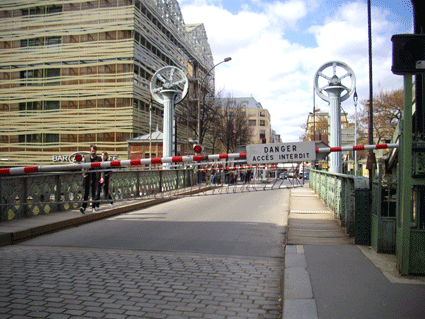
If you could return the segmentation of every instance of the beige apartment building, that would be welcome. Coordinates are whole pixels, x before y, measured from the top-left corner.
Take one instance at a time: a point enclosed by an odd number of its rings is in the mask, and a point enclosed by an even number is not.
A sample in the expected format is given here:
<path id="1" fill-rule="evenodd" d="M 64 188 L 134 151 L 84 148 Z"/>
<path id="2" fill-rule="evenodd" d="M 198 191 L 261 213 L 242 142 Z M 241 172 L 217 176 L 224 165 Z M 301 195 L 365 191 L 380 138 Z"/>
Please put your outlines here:
<path id="1" fill-rule="evenodd" d="M 19 166 L 57 164 L 72 160 L 72 153 L 87 151 L 90 144 L 94 144 L 118 159 L 127 159 L 127 141 L 150 132 L 149 126 L 162 128 L 163 106 L 151 100 L 149 86 L 153 74 L 162 67 L 170 65 L 183 69 L 189 79 L 189 95 L 182 103 L 183 109 L 197 103 L 200 81 L 214 65 L 212 54 L 203 24 L 185 25 L 177 0 L 65 0 L 61 1 L 39 0 L 1 0 L 0 5 L 0 73 L 0 148 L 1 166 Z M 189 133 L 186 125 L 178 123 L 178 139 L 189 147 Z"/>
<path id="2" fill-rule="evenodd" d="M 270 118 L 270 114 L 268 110 L 263 108 L 260 102 L 258 102 L 252 97 L 242 97 L 238 98 L 224 98 L 221 104 L 225 106 L 232 107 L 236 108 L 239 107 L 243 109 L 248 119 L 248 124 L 252 131 L 252 136 L 249 144 L 273 143 L 278 142 L 274 140 L 277 139 L 276 135 L 272 135 L 271 122 Z"/>

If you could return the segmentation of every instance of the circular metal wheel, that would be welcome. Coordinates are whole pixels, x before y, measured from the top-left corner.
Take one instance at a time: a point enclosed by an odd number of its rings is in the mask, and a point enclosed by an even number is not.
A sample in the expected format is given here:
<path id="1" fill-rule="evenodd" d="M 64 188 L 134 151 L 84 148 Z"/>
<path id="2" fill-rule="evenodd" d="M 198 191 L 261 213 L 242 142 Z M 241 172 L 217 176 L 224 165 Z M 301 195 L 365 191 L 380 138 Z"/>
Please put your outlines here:
<path id="1" fill-rule="evenodd" d="M 175 105 L 185 98 L 188 90 L 188 80 L 186 76 L 182 70 L 176 67 L 172 66 L 167 66 L 158 70 L 153 76 L 151 81 L 150 86 L 151 93 L 154 99 L 159 103 L 163 104 L 164 98 L 161 93 L 161 91 L 176 91 L 177 93 L 174 101 Z"/>
<path id="2" fill-rule="evenodd" d="M 324 93 L 325 89 L 334 86 L 339 86 L 343 88 L 343 93 L 340 99 L 342 102 L 349 98 L 355 89 L 356 83 L 356 78 L 354 73 L 352 69 L 346 64 L 342 62 L 336 61 L 326 63 L 320 67 L 316 73 L 314 81 L 314 85 L 316 92 L 320 98 L 326 101 L 329 101 L 329 96 Z M 342 81 L 348 77 L 351 79 L 351 83 L 348 85 L 342 83 Z M 324 71 L 329 68 L 332 68 L 332 75 L 330 76 L 326 75 Z M 340 76 L 336 75 L 338 74 L 343 74 Z M 342 73 L 339 69 L 338 68 L 342 69 Z"/>

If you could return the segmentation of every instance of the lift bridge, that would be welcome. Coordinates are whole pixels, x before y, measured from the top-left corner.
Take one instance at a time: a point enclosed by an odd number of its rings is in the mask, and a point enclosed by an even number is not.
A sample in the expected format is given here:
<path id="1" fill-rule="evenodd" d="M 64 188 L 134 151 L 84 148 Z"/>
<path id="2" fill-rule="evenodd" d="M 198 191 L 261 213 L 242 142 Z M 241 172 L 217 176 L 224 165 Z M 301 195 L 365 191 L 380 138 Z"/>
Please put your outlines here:
<path id="1" fill-rule="evenodd" d="M 296 171 L 300 162 L 306 162 L 306 159 L 315 160 L 317 155 L 325 156 L 330 152 L 349 150 L 349 148 L 329 148 L 315 149 L 314 141 L 305 143 L 263 144 L 247 146 L 247 153 L 179 156 L 156 158 L 72 164 L 5 168 L 0 169 L 1 217 L 0 221 L 4 221 L 69 210 L 78 209 L 82 204 L 84 192 L 82 178 L 82 170 L 90 169 L 94 172 L 111 170 L 110 193 L 115 203 L 124 203 L 162 198 L 176 198 L 190 196 L 220 195 L 301 187 L 306 183 L 297 173 L 289 177 L 279 174 L 285 170 Z M 397 147 L 397 144 L 371 146 L 376 148 Z M 357 146 L 350 149 L 368 149 L 370 146 Z"/>

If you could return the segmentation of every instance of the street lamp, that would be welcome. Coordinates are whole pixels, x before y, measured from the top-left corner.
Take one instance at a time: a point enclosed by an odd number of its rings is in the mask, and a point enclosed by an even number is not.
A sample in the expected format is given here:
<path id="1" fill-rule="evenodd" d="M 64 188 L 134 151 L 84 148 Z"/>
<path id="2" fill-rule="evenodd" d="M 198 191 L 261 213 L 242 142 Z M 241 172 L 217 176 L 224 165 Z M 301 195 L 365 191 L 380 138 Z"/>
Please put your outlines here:
<path id="1" fill-rule="evenodd" d="M 198 88 L 198 144 L 202 144 L 201 135 L 201 116 L 200 118 L 201 113 L 200 98 L 201 94 L 200 93 L 202 86 L 202 85 L 209 74 L 214 68 L 221 64 L 229 61 L 233 59 L 231 57 L 227 57 L 222 61 L 220 62 L 215 65 L 208 71 L 204 77 L 201 82 L 197 82 L 199 83 Z"/>
<path id="2" fill-rule="evenodd" d="M 355 87 L 355 91 L 353 96 L 355 111 L 355 133 L 354 131 L 355 138 L 354 145 L 357 145 L 357 106 L 358 96 Z M 355 171 L 355 176 L 357 176 L 357 164 L 358 166 L 357 159 L 357 151 L 354 151 L 355 162 L 354 173 Z"/>

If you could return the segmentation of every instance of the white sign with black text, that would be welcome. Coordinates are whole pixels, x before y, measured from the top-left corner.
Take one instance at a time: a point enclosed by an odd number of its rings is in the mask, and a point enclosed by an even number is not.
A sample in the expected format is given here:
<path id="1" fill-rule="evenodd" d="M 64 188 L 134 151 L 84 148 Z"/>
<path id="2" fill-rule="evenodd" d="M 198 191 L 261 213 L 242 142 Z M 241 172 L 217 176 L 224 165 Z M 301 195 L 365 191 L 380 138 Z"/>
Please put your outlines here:
<path id="1" fill-rule="evenodd" d="M 285 163 L 289 163 L 313 161 L 316 159 L 316 151 L 314 142 L 295 142 L 293 143 L 284 143 L 262 144 L 254 144 L 246 146 L 246 155 L 247 163 L 251 165 L 256 164 Z"/>

